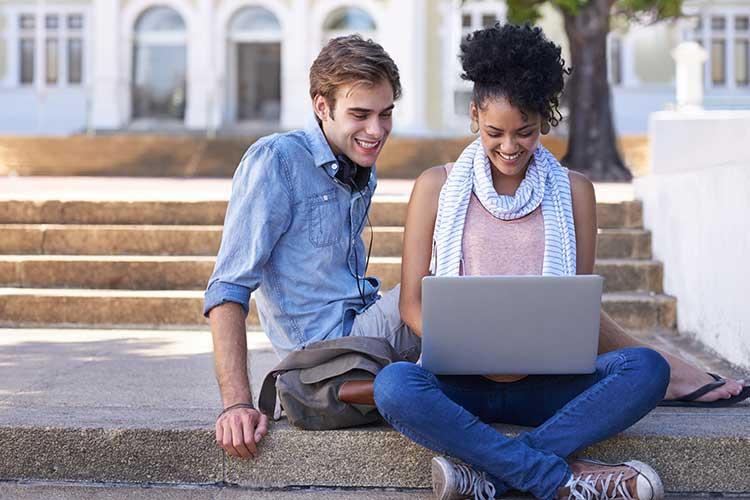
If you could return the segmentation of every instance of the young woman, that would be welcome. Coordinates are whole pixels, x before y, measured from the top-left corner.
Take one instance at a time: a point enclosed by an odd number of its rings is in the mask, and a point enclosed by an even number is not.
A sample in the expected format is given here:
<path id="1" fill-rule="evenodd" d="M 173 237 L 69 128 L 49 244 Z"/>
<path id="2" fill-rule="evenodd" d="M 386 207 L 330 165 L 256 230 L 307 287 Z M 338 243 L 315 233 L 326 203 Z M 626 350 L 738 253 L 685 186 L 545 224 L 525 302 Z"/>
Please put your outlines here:
<path id="1" fill-rule="evenodd" d="M 474 83 L 470 112 L 473 132 L 480 137 L 466 148 L 454 165 L 436 167 L 423 173 L 416 181 L 408 208 L 404 246 L 400 308 L 403 320 L 421 337 L 421 279 L 428 275 L 568 275 L 593 273 L 597 233 L 594 188 L 585 177 L 562 167 L 540 143 L 540 136 L 559 123 L 558 100 L 566 71 L 559 47 L 547 40 L 539 28 L 505 24 L 474 32 L 461 45 L 462 77 Z M 649 466 L 635 461 L 614 465 L 583 461 L 565 461 L 571 454 L 626 429 L 647 414 L 664 396 L 669 380 L 669 365 L 659 353 L 639 346 L 599 355 L 595 373 L 588 375 L 550 376 L 436 376 L 414 363 L 394 363 L 380 372 L 374 383 L 374 397 L 380 413 L 397 430 L 422 446 L 463 461 L 463 465 L 438 456 L 432 462 L 433 487 L 439 499 L 477 498 L 490 499 L 512 489 L 529 492 L 538 498 L 658 498 L 664 495 L 659 477 Z M 487 424 L 497 422 L 537 427 L 512 439 Z"/>

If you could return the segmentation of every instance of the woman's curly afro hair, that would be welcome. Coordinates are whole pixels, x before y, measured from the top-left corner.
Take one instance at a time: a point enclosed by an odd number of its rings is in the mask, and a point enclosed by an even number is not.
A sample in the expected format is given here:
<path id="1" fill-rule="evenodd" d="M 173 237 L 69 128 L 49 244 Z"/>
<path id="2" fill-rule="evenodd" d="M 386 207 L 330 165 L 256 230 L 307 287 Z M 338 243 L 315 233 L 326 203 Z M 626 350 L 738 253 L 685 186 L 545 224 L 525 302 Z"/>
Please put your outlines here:
<path id="1" fill-rule="evenodd" d="M 564 85 L 564 75 L 571 73 L 561 56 L 561 48 L 547 39 L 540 28 L 527 25 L 520 26 L 496 23 L 494 26 L 473 32 L 460 45 L 460 58 L 464 72 L 460 78 L 474 82 L 473 98 L 475 105 L 482 108 L 487 98 L 503 97 L 524 112 L 532 112 L 538 114 L 552 126 L 556 126 L 562 117 L 558 110 L 560 94 Z"/>

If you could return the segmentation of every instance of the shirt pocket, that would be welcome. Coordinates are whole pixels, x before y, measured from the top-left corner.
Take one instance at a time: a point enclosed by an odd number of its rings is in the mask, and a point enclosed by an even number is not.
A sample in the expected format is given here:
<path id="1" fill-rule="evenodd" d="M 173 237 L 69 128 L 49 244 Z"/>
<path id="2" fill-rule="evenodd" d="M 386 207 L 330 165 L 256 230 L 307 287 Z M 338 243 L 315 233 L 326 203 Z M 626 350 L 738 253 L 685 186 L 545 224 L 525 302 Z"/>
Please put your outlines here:
<path id="1" fill-rule="evenodd" d="M 345 230 L 340 223 L 339 209 L 337 203 L 336 190 L 332 189 L 309 197 L 307 202 L 308 206 L 308 219 L 309 235 L 311 243 L 317 247 L 323 247 L 332 245 L 337 241 L 340 234 Z"/>

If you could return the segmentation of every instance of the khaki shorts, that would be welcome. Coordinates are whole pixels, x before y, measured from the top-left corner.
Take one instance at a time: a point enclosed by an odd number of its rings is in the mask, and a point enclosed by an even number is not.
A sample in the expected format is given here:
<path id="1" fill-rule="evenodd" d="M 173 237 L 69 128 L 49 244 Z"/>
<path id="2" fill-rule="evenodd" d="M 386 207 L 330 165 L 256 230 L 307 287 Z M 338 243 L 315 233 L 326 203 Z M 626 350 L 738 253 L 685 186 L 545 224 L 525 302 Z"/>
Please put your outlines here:
<path id="1" fill-rule="evenodd" d="M 401 320 L 399 308 L 400 285 L 396 285 L 394 288 L 383 294 L 381 298 L 361 314 L 357 315 L 354 321 L 350 335 L 355 336 L 380 337 L 386 338 L 399 354 L 408 361 L 416 362 L 421 353 L 421 339 Z"/>

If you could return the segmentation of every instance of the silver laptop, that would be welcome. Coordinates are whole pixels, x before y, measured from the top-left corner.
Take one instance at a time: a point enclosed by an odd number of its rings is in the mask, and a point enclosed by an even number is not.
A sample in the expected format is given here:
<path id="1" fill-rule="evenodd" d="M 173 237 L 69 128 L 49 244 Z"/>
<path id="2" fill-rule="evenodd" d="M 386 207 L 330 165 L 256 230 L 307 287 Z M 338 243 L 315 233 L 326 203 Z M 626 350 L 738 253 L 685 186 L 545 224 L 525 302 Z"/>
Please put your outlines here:
<path id="1" fill-rule="evenodd" d="M 423 328 L 421 365 L 435 374 L 577 374 L 594 372 L 598 346 L 600 312 L 603 278 L 595 275 L 578 275 L 566 277 L 528 276 L 425 277 L 422 282 L 422 306 Z"/>

